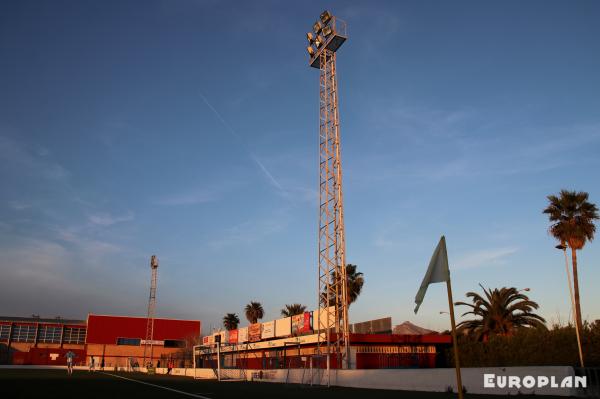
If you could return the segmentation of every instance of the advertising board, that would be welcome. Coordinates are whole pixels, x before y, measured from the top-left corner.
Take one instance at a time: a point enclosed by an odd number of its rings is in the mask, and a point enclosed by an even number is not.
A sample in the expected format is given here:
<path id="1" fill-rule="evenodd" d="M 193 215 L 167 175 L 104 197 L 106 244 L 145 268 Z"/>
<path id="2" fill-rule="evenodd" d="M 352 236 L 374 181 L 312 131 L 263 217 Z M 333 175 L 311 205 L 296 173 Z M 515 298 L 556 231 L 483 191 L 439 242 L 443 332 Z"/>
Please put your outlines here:
<path id="1" fill-rule="evenodd" d="M 263 323 L 262 322 L 262 326 L 261 339 L 265 339 L 274 338 L 275 336 L 275 321 L 271 321 Z"/>
<path id="2" fill-rule="evenodd" d="M 248 341 L 251 342 L 257 342 L 261 340 L 261 323 L 254 323 L 256 324 L 251 324 L 248 328 Z"/>
<path id="3" fill-rule="evenodd" d="M 230 330 L 229 333 L 229 338 L 228 342 L 231 343 L 237 343 L 238 341 L 238 331 L 237 329 L 235 330 Z"/>
<path id="4" fill-rule="evenodd" d="M 248 327 L 243 327 L 245 328 L 240 328 L 236 331 L 238 331 L 238 343 L 241 343 L 248 342 Z"/>
<path id="5" fill-rule="evenodd" d="M 275 336 L 278 337 L 286 337 L 291 335 L 291 317 L 286 317 L 288 318 L 284 318 L 275 320 Z"/>
<path id="6" fill-rule="evenodd" d="M 303 314 L 292 316 L 291 325 L 292 335 L 297 335 L 306 333 L 311 332 L 311 312 L 304 312 Z"/>

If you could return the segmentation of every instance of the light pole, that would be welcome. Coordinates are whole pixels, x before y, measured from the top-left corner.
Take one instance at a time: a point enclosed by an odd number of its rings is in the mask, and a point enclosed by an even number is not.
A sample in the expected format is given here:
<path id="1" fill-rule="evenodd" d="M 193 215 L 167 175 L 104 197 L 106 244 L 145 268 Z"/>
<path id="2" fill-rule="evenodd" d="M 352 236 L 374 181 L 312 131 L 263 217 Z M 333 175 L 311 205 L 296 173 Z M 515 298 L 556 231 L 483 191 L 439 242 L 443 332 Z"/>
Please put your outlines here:
<path id="1" fill-rule="evenodd" d="M 324 11 L 312 26 L 312 31 L 307 33 L 309 62 L 310 66 L 319 70 L 319 184 L 320 190 L 319 215 L 318 292 L 319 315 L 316 320 L 318 329 L 317 354 L 321 355 L 326 345 L 328 364 L 331 356 L 335 356 L 337 368 L 351 368 L 350 353 L 350 338 L 348 312 L 346 262 L 346 251 L 344 219 L 340 134 L 340 123 L 338 103 L 339 96 L 336 69 L 336 55 L 339 48 L 347 39 L 346 24 L 328 11 Z M 328 365 L 328 384 L 330 380 L 330 369 Z M 327 308 L 324 321 L 322 314 Z M 333 312 L 328 311 L 333 305 Z M 335 335 L 331 334 L 333 328 Z"/>
<path id="2" fill-rule="evenodd" d="M 555 246 L 556 249 L 563 251 L 565 259 L 565 266 L 567 275 L 569 291 L 572 308 L 572 312 L 574 320 L 575 327 L 578 346 L 579 357 L 580 359 L 580 364 L 583 369 L 584 363 L 583 357 L 581 340 L 579 328 L 579 324 L 577 319 L 577 315 L 575 309 L 574 299 L 570 274 L 569 267 L 568 258 L 566 252 L 567 246 L 566 242 Z"/>

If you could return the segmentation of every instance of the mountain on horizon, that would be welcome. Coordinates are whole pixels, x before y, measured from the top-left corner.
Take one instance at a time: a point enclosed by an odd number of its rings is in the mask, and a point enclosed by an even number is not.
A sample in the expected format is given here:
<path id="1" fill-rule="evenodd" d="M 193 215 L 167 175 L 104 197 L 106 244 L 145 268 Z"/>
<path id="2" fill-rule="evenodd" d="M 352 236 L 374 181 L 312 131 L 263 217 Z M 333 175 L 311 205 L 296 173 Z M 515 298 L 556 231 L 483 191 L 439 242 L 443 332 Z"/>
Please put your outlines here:
<path id="1" fill-rule="evenodd" d="M 406 335 L 416 335 L 435 334 L 439 333 L 436 331 L 427 329 L 416 325 L 408 321 L 406 321 L 401 324 L 397 325 L 393 328 L 393 334 Z"/>

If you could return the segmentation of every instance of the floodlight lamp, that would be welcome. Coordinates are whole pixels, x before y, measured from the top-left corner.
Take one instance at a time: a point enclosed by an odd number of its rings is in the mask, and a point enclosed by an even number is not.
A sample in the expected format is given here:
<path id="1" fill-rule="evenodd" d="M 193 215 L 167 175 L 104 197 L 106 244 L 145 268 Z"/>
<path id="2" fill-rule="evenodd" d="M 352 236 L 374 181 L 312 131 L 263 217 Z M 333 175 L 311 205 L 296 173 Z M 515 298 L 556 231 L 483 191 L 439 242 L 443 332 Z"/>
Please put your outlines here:
<path id="1" fill-rule="evenodd" d="M 320 21 L 318 21 L 313 25 L 313 29 L 316 34 L 320 33 L 323 27 L 323 26 Z"/>
<path id="2" fill-rule="evenodd" d="M 308 46 L 307 49 L 308 52 L 311 57 L 314 56 L 315 52 L 313 47 L 312 46 Z"/>
<path id="3" fill-rule="evenodd" d="M 308 32 L 306 35 L 307 39 L 309 43 L 310 44 L 314 43 L 315 37 L 315 36 L 312 32 Z"/>
<path id="4" fill-rule="evenodd" d="M 326 24 L 331 20 L 332 16 L 330 12 L 326 10 L 322 14 L 321 12 L 320 18 L 323 24 Z"/>
<path id="5" fill-rule="evenodd" d="M 315 43 L 318 49 L 319 48 L 320 48 L 324 42 L 324 40 L 322 36 L 318 35 L 317 36 L 315 40 Z"/>
<path id="6" fill-rule="evenodd" d="M 327 37 L 328 36 L 332 33 L 332 29 L 328 26 L 325 26 L 322 31 L 323 35 Z"/>

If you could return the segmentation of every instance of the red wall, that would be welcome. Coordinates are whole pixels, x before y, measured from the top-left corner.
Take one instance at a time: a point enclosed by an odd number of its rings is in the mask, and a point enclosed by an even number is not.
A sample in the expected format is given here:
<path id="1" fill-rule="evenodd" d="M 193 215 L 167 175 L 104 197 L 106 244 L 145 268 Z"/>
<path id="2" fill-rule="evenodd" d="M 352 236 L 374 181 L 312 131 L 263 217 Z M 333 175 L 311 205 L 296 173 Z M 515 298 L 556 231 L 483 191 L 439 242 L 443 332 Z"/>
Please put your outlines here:
<path id="1" fill-rule="evenodd" d="M 75 365 L 85 365 L 86 357 L 86 353 L 85 349 L 46 348 L 30 348 L 28 352 L 20 352 L 16 351 L 12 353 L 12 364 L 19 365 L 66 365 L 66 358 L 63 356 L 69 351 L 74 352 L 76 356 L 73 361 Z M 59 356 L 53 361 L 49 354 L 58 354 Z"/>
<path id="2" fill-rule="evenodd" d="M 147 319 L 142 317 L 128 317 L 96 315 L 90 314 L 88 316 L 86 344 L 116 344 L 118 338 L 136 338 L 145 339 L 147 323 Z M 154 319 L 153 340 L 160 340 L 170 339 L 181 340 L 191 336 L 200 337 L 201 321 L 185 320 L 163 319 Z"/>

